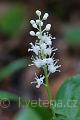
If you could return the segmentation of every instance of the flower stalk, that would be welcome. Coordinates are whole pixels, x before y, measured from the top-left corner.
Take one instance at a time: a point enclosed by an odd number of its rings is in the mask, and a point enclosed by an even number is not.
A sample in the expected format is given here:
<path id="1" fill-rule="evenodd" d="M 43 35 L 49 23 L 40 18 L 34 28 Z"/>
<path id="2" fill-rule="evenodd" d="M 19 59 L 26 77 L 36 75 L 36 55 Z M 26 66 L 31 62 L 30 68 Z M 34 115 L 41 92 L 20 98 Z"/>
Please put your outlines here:
<path id="1" fill-rule="evenodd" d="M 55 112 L 53 108 L 51 103 L 52 99 L 52 97 L 50 89 L 48 80 L 50 79 L 48 79 L 47 68 L 46 67 L 42 68 L 44 69 L 45 78 L 46 84 L 45 86 L 46 90 L 49 103 L 49 106 L 51 110 L 52 114 L 53 115 L 52 120 L 56 120 Z"/>

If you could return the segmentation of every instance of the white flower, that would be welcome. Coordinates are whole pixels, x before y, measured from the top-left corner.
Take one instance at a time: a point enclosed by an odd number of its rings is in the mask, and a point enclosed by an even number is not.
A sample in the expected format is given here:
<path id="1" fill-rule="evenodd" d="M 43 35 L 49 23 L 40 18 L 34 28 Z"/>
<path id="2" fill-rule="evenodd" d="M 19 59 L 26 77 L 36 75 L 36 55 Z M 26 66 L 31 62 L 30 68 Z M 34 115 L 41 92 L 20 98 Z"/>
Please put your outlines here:
<path id="1" fill-rule="evenodd" d="M 40 49 L 40 48 L 37 44 L 33 45 L 33 43 L 30 43 L 31 47 L 32 48 L 27 50 L 29 51 L 33 51 L 37 56 L 39 51 Z"/>
<path id="2" fill-rule="evenodd" d="M 46 65 L 46 58 L 42 60 L 41 59 L 41 63 L 42 67 L 44 65 Z"/>
<path id="3" fill-rule="evenodd" d="M 47 47 L 45 43 L 43 43 L 39 46 L 42 48 L 40 49 L 44 51 L 46 48 Z"/>
<path id="4" fill-rule="evenodd" d="M 45 13 L 43 17 L 43 20 L 47 20 L 47 19 L 49 15 L 48 13 Z"/>
<path id="5" fill-rule="evenodd" d="M 44 50 L 47 55 L 51 56 L 52 52 L 57 51 L 55 50 L 59 50 L 57 49 L 58 48 L 54 49 L 49 46 L 49 47 Z"/>
<path id="6" fill-rule="evenodd" d="M 47 64 L 47 59 L 46 58 L 44 59 L 37 58 L 32 61 L 36 67 L 41 68 L 42 66 Z"/>
<path id="7" fill-rule="evenodd" d="M 33 28 L 37 28 L 37 26 L 34 22 L 34 24 L 32 24 Z"/>
<path id="8" fill-rule="evenodd" d="M 43 81 L 45 77 L 44 78 L 44 74 L 43 76 L 41 75 L 40 74 L 40 79 L 35 73 L 35 79 L 36 81 L 31 82 L 31 84 L 36 83 L 36 85 L 37 83 L 36 88 L 39 88 L 43 83 L 44 85 Z"/>
<path id="9" fill-rule="evenodd" d="M 32 61 L 36 67 L 40 68 L 42 65 L 41 59 L 37 58 Z"/>
<path id="10" fill-rule="evenodd" d="M 41 11 L 37 10 L 36 9 L 36 14 L 39 16 L 41 16 Z"/>
<path id="11" fill-rule="evenodd" d="M 45 34 L 42 36 L 42 40 L 48 45 L 52 45 L 52 41 L 53 37 L 52 39 L 51 35 Z"/>
<path id="12" fill-rule="evenodd" d="M 35 21 L 33 20 L 30 21 L 31 24 L 35 24 Z"/>
<path id="13" fill-rule="evenodd" d="M 35 36 L 35 32 L 34 31 L 30 31 L 30 35 L 33 36 Z"/>
<path id="14" fill-rule="evenodd" d="M 61 67 L 61 65 L 57 65 L 54 63 L 50 63 L 52 64 L 48 65 L 48 69 L 50 73 L 55 73 L 53 72 L 59 71 L 59 72 L 61 71 L 57 69 L 60 67 Z"/>
<path id="15" fill-rule="evenodd" d="M 46 50 L 46 54 L 50 56 L 52 52 L 52 48 L 47 48 Z"/>
<path id="16" fill-rule="evenodd" d="M 36 36 L 39 36 L 40 34 L 40 32 L 36 32 Z"/>
<path id="17" fill-rule="evenodd" d="M 51 29 L 51 24 L 47 24 L 45 30 L 48 31 Z"/>
<path id="18" fill-rule="evenodd" d="M 47 64 L 48 65 L 49 65 L 55 61 L 51 58 L 47 58 L 46 62 Z"/>

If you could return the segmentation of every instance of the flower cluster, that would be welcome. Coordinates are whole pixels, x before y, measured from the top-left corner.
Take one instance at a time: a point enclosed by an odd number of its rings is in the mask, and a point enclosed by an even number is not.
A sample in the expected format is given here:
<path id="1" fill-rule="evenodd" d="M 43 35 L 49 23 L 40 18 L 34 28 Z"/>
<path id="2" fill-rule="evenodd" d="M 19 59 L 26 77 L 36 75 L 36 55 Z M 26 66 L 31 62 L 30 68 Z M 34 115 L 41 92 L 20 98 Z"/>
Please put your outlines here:
<path id="1" fill-rule="evenodd" d="M 57 49 L 56 47 L 56 50 L 53 46 L 52 48 L 52 40 L 56 38 L 54 37 L 52 37 L 51 34 L 47 33 L 49 32 L 51 28 L 51 24 L 47 24 L 43 30 L 42 31 L 43 21 L 47 20 L 47 19 L 49 15 L 50 14 L 46 13 L 44 14 L 42 20 L 41 17 L 41 11 L 37 10 L 36 9 L 36 14 L 38 17 L 39 18 L 35 21 L 36 20 L 31 20 L 30 22 L 33 28 L 34 28 L 38 31 L 37 32 L 33 31 L 30 31 L 30 35 L 32 36 L 36 36 L 37 38 L 36 42 L 35 43 L 34 45 L 31 41 L 31 44 L 30 42 L 31 48 L 28 49 L 28 51 L 32 51 L 34 52 L 36 57 L 34 57 L 36 58 L 32 57 L 33 66 L 34 65 L 39 68 L 44 68 L 42 69 L 46 68 L 48 72 L 48 76 L 51 74 L 49 73 L 53 73 L 57 71 L 61 72 L 60 71 L 58 68 L 62 65 L 57 65 L 58 60 L 55 60 L 54 58 L 55 52 Z M 30 82 L 33 83 L 37 83 L 37 86 L 35 87 L 39 88 L 40 86 L 40 85 L 44 84 L 44 80 L 45 76 L 40 75 L 40 78 L 38 78 L 37 74 L 35 78 L 36 81 Z"/>
<path id="2" fill-rule="evenodd" d="M 37 83 L 36 88 L 39 88 L 40 86 L 40 85 L 44 84 L 43 81 L 45 77 L 41 75 L 40 74 L 40 79 L 36 74 L 35 72 L 35 79 L 36 81 L 31 82 L 31 84 L 36 83 Z"/>

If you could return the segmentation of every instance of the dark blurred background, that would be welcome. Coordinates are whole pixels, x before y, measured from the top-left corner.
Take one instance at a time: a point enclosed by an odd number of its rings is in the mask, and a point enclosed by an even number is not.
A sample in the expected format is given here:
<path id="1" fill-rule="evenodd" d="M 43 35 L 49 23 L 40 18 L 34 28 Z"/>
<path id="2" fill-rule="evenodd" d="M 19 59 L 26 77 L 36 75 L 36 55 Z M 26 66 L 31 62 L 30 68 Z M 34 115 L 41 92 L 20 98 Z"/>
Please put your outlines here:
<path id="1" fill-rule="evenodd" d="M 35 11 L 38 9 L 42 11 L 42 15 L 46 12 L 48 12 L 50 16 L 46 22 L 52 24 L 52 28 L 50 32 L 52 35 L 56 37 L 56 39 L 53 43 L 53 46 L 58 48 L 58 50 L 56 53 L 55 58 L 60 60 L 59 64 L 61 64 L 61 73 L 59 73 L 51 74 L 49 79 L 51 91 L 52 91 L 53 98 L 55 98 L 56 93 L 59 88 L 63 82 L 65 80 L 70 77 L 70 76 L 75 75 L 80 73 L 80 0 L 28 0 L 19 0 L 21 1 L 15 0 L 1 0 L 0 3 L 0 90 L 3 90 L 8 91 L 27 98 L 28 99 L 36 99 L 36 101 L 39 97 L 43 99 L 47 99 L 44 87 L 39 88 L 41 89 L 37 89 L 36 90 L 35 85 L 31 85 L 30 82 L 34 80 L 34 73 L 40 74 L 42 71 L 37 69 L 35 66 L 29 67 L 28 66 L 32 54 L 27 51 L 29 47 L 29 43 L 34 41 L 34 43 L 36 39 L 30 36 L 29 35 L 29 31 L 33 29 L 30 24 L 30 20 L 32 19 L 36 19 Z M 18 105 L 14 102 L 12 102 L 10 107 L 8 109 L 4 109 L 0 108 L 0 120 L 12 120 L 16 112 L 19 111 Z"/>

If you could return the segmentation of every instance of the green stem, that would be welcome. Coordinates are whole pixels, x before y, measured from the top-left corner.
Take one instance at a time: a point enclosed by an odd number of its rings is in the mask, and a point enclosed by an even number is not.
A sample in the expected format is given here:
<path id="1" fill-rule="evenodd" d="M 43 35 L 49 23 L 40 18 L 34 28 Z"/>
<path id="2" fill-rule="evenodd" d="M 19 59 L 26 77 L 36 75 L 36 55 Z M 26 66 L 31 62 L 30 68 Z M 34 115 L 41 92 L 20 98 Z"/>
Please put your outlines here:
<path id="1" fill-rule="evenodd" d="M 45 79 L 46 85 L 46 89 L 48 96 L 49 103 L 52 99 L 51 94 L 49 86 L 48 79 L 47 69 L 48 68 L 44 67 Z"/>
<path id="2" fill-rule="evenodd" d="M 44 70 L 45 78 L 46 86 L 45 84 L 46 88 L 47 94 L 49 102 L 49 106 L 52 112 L 53 116 L 52 120 L 56 120 L 55 112 L 54 112 L 52 104 L 51 105 L 52 99 L 51 92 L 49 86 L 48 78 L 47 69 L 45 65 L 43 68 Z"/>

